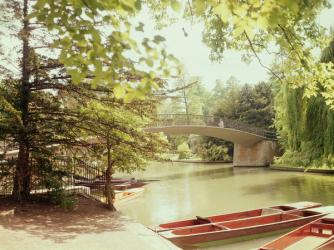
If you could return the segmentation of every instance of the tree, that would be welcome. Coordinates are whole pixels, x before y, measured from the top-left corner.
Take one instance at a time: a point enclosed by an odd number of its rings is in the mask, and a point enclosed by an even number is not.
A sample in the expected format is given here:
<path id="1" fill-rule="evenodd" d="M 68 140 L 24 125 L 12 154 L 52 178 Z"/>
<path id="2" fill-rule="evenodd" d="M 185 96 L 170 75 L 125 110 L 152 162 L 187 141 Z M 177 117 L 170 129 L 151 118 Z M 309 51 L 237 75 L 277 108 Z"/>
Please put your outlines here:
<path id="1" fill-rule="evenodd" d="M 182 6 L 184 11 L 184 16 L 193 22 L 195 20 L 204 23 L 203 40 L 211 50 L 211 59 L 219 61 L 222 60 L 225 51 L 231 49 L 237 50 L 245 52 L 244 58 L 248 61 L 253 58 L 257 60 L 259 64 L 282 84 L 287 84 L 294 88 L 305 86 L 307 91 L 305 93 L 308 97 L 316 95 L 323 95 L 328 105 L 334 110 L 334 96 L 332 76 L 334 69 L 326 63 L 316 64 L 313 55 L 313 51 L 319 48 L 323 49 L 328 44 L 328 37 L 324 28 L 318 25 L 317 17 L 322 9 L 331 7 L 329 0 L 293 1 L 280 0 L 266 1 L 255 0 L 247 1 L 209 1 L 193 0 L 187 2 Z M 277 55 L 283 61 L 288 58 L 290 59 L 291 67 L 297 70 L 296 75 L 302 75 L 305 81 L 295 81 L 296 79 L 288 77 L 277 69 L 264 64 L 257 53 L 266 52 Z M 319 89 L 317 86 L 319 81 L 324 89 Z M 158 9 L 156 15 L 161 15 Z"/>
<path id="2" fill-rule="evenodd" d="M 239 118 L 238 114 L 238 110 L 240 97 L 240 93 L 241 87 L 240 83 L 236 78 L 232 76 L 226 82 L 226 84 L 218 83 L 216 85 L 214 89 L 213 98 L 214 101 L 212 113 L 216 116 L 222 117 L 226 117 L 232 119 L 237 119 Z"/>
<path id="3" fill-rule="evenodd" d="M 272 94 L 271 85 L 264 82 L 260 82 L 253 86 L 247 84 L 242 87 L 240 95 L 238 114 L 239 116 L 239 120 L 257 127 L 264 128 L 268 130 L 272 128 L 274 116 L 273 107 L 273 98 Z"/>
<path id="4" fill-rule="evenodd" d="M 327 63 L 317 64 L 312 52 L 320 47 L 322 49 L 327 45 L 328 39 L 325 29 L 317 24 L 316 18 L 318 14 L 323 8 L 330 7 L 329 1 L 284 1 L 280 0 L 270 1 L 260 1 L 256 0 L 240 3 L 239 1 L 207 2 L 197 0 L 188 5 L 192 9 L 191 13 L 204 21 L 205 25 L 205 29 L 203 33 L 203 39 L 211 49 L 211 59 L 220 61 L 223 57 L 223 53 L 228 49 L 234 49 L 246 51 L 246 58 L 253 56 L 261 65 L 267 71 L 282 84 L 286 84 L 294 88 L 305 87 L 305 94 L 307 97 L 316 96 L 324 96 L 327 104 L 334 110 L 334 97 L 332 77 L 334 73 L 334 69 Z M 295 75 L 287 75 L 273 67 L 263 64 L 257 53 L 263 51 L 276 54 L 280 61 L 289 62 L 289 67 L 296 69 Z M 269 45 L 275 42 L 276 48 L 272 51 Z M 321 88 L 317 88 L 320 83 Z"/>
<path id="5" fill-rule="evenodd" d="M 225 84 L 218 80 L 213 90 L 212 97 L 210 98 L 213 104 L 211 105 L 210 112 L 216 116 L 230 119 L 238 121 L 257 127 L 267 129 L 272 129 L 274 116 L 273 107 L 273 100 L 271 86 L 269 83 L 262 82 L 252 85 L 247 84 L 241 85 L 236 78 L 232 77 Z M 207 137 L 202 137 L 199 143 L 199 149 L 197 152 L 203 159 L 210 160 L 229 160 L 233 155 L 233 144 L 220 139 Z"/>
<path id="6" fill-rule="evenodd" d="M 143 38 L 142 43 L 138 44 L 132 37 L 133 25 L 131 19 L 141 9 L 141 1 L 122 1 L 118 2 L 102 1 L 63 1 L 57 2 L 49 0 L 13 0 L 1 3 L 0 8 L 2 25 L 1 30 L 7 36 L 14 36 L 21 45 L 21 49 L 12 51 L 15 56 L 5 59 L 13 64 L 20 71 L 16 71 L 9 67 L 1 67 L 0 116 L 0 138 L 6 138 L 19 147 L 19 152 L 17 161 L 13 195 L 16 200 L 29 199 L 32 171 L 31 161 L 41 158 L 51 158 L 53 154 L 51 145 L 55 144 L 66 147 L 85 147 L 89 144 L 79 133 L 85 120 L 81 117 L 80 108 L 85 106 L 93 100 L 109 106 L 117 104 L 116 98 L 121 98 L 128 102 L 134 99 L 144 98 L 147 93 L 162 86 L 162 81 L 157 78 L 158 74 L 168 75 L 170 71 L 168 63 L 176 58 L 168 54 L 162 45 L 164 37 Z M 106 93 L 112 97 L 107 100 L 100 96 Z M 138 32 L 143 31 L 143 24 L 136 27 Z M 142 70 L 144 64 L 155 69 Z"/>
<path id="7" fill-rule="evenodd" d="M 174 90 L 172 94 L 165 96 L 161 103 L 159 112 L 163 113 L 178 114 L 195 115 L 202 115 L 207 113 L 208 108 L 210 100 L 210 94 L 208 90 L 204 87 L 202 82 L 200 78 L 196 76 L 188 76 L 184 71 L 172 84 Z"/>
<path id="8" fill-rule="evenodd" d="M 297 89 L 292 89 L 287 85 L 282 85 L 276 82 L 275 101 L 275 107 L 276 111 L 275 124 L 280 136 L 280 140 L 286 152 L 278 162 L 285 164 L 308 167 L 313 166 L 319 167 L 320 166 L 331 167 L 334 163 L 332 156 L 334 152 L 334 143 L 333 139 L 334 129 L 334 112 L 329 104 L 325 94 L 329 91 L 324 89 L 323 83 L 319 82 L 317 86 L 321 91 L 325 91 L 323 96 L 307 96 L 308 88 L 303 86 Z M 330 55 L 333 50 L 333 39 L 327 48 L 323 50 L 320 62 L 318 64 L 334 62 L 334 57 Z M 290 68 L 284 68 L 286 74 L 295 74 Z M 295 78 L 303 81 L 303 76 L 297 75 Z M 285 65 L 289 65 L 288 61 Z"/>
<path id="9" fill-rule="evenodd" d="M 228 141 L 223 140 L 218 138 L 202 136 L 199 141 L 196 154 L 197 153 L 203 160 L 216 161 L 228 161 L 232 159 L 233 157 L 233 143 Z"/>
<path id="10" fill-rule="evenodd" d="M 155 108 L 153 100 L 140 101 L 136 101 L 127 104 L 120 102 L 112 106 L 103 105 L 99 102 L 93 100 L 80 110 L 80 114 L 86 121 L 81 127 L 83 134 L 88 138 L 93 138 L 94 150 L 90 155 L 103 163 L 101 167 L 105 170 L 106 180 L 105 190 L 107 199 L 108 209 L 115 210 L 113 205 L 114 195 L 111 184 L 111 179 L 113 174 L 116 170 L 124 172 L 130 172 L 143 168 L 148 160 L 156 159 L 156 152 L 161 152 L 163 146 L 166 146 L 165 140 L 159 138 L 159 136 L 152 133 L 145 133 L 142 129 L 150 119 L 150 115 Z"/>
<path id="11" fill-rule="evenodd" d="M 202 123 L 203 121 L 202 115 L 209 115 L 210 99 L 210 93 L 203 85 L 200 78 L 193 76 L 188 76 L 184 72 L 173 84 L 173 89 L 178 91 L 174 91 L 172 95 L 169 95 L 161 101 L 158 112 L 164 114 L 177 114 L 181 116 L 175 116 L 172 118 L 175 122 L 188 123 L 190 124 L 198 122 Z M 181 145 L 185 146 L 185 143 L 189 143 L 191 147 L 190 136 L 186 135 L 175 135 L 173 136 L 168 136 L 168 139 L 174 151 L 179 151 L 178 148 Z M 183 153 L 181 151 L 180 155 Z"/>

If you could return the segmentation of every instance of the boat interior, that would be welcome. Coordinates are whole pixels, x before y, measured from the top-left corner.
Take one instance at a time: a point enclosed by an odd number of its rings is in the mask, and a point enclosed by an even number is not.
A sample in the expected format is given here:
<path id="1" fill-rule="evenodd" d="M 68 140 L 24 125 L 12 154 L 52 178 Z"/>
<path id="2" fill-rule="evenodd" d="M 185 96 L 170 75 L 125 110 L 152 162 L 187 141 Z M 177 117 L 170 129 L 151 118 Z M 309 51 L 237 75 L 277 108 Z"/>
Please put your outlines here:
<path id="1" fill-rule="evenodd" d="M 196 215 L 196 219 L 194 221 L 193 225 L 197 225 L 211 223 L 216 223 L 226 221 L 242 219 L 248 218 L 250 217 L 263 216 L 276 214 L 288 211 L 292 211 L 296 209 L 295 207 L 287 206 L 275 206 L 275 207 L 259 209 L 242 212 L 228 214 L 222 215 L 213 216 L 205 218 Z"/>
<path id="2" fill-rule="evenodd" d="M 249 227 L 281 222 L 286 221 L 312 216 L 319 215 L 319 213 L 313 211 L 309 211 L 305 210 L 306 211 L 293 211 L 289 213 L 272 214 L 272 215 L 253 217 L 244 219 L 228 221 L 225 222 L 215 223 L 208 225 L 202 225 L 186 228 L 176 229 L 171 232 L 175 235 L 185 235 L 201 233 L 205 233 L 217 231 L 221 231 Z"/>
<path id="3" fill-rule="evenodd" d="M 173 222 L 161 224 L 160 223 L 159 227 L 169 229 L 180 227 L 183 227 L 192 226 L 206 224 L 210 223 L 211 222 L 207 222 L 206 218 L 202 217 L 198 217 L 202 219 L 198 219 L 198 218 L 192 220 L 188 220 Z"/>
<path id="4" fill-rule="evenodd" d="M 118 200 L 133 196 L 143 191 L 145 189 L 141 188 L 130 188 L 132 189 L 127 189 L 123 191 L 118 190 L 114 190 L 115 194 L 115 199 L 120 199 Z"/>
<path id="5" fill-rule="evenodd" d="M 334 236 L 334 219 L 323 218 L 294 231 L 293 232 L 282 237 L 268 244 L 264 247 L 259 250 L 280 250 L 305 249 L 305 250 L 309 249 L 313 249 L 326 242 L 329 238 Z"/>
<path id="6" fill-rule="evenodd" d="M 314 250 L 333 250 L 334 248 L 334 237 L 333 235 L 330 239 L 319 247 Z"/>
<path id="7" fill-rule="evenodd" d="M 196 218 L 191 220 L 178 221 L 159 225 L 162 228 L 170 228 L 183 227 L 201 225 L 220 222 L 225 221 L 241 219 L 258 216 L 260 216 L 262 212 L 262 209 L 257 209 L 255 210 L 226 214 L 208 217 L 196 216 Z"/>
<path id="8" fill-rule="evenodd" d="M 282 206 L 275 206 L 271 208 L 274 209 L 278 209 L 283 211 L 287 211 L 296 210 L 296 207 L 289 206 L 285 205 L 280 205 Z"/>
<path id="9" fill-rule="evenodd" d="M 228 221 L 244 219 L 260 216 L 264 216 L 278 214 L 284 212 L 291 212 L 296 211 L 296 208 L 291 206 L 281 205 L 283 206 L 276 206 L 268 208 L 258 209 L 247 211 L 220 215 L 207 217 L 198 216 L 194 219 L 190 220 L 179 221 L 161 224 L 160 223 L 159 227 L 167 229 L 171 229 L 181 227 L 186 227 L 190 226 L 203 225 L 213 223 L 218 223 Z"/>

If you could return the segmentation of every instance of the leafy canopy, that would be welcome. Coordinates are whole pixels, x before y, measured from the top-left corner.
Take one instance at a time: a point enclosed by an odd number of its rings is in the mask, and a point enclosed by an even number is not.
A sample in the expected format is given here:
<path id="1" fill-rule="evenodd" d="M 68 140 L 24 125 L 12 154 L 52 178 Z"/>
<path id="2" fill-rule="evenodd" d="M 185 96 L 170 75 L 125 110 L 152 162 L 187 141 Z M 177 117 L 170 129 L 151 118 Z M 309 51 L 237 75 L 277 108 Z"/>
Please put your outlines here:
<path id="1" fill-rule="evenodd" d="M 174 56 L 168 54 L 162 44 L 165 39 L 158 35 L 152 38 L 144 37 L 140 44 L 133 37 L 134 32 L 143 32 L 143 24 L 141 23 L 134 29 L 134 17 L 141 9 L 143 1 L 135 0 L 109 1 L 64 0 L 60 1 L 46 0 L 37 0 L 33 7 L 34 11 L 29 15 L 30 19 L 43 23 L 51 34 L 56 34 L 57 39 L 52 42 L 52 46 L 58 50 L 60 62 L 64 64 L 73 81 L 78 84 L 86 78 L 91 78 L 91 83 L 93 87 L 102 82 L 106 85 L 113 87 L 116 97 L 129 99 L 140 98 L 153 89 L 159 88 L 157 77 L 169 76 L 176 60 Z M 175 4 L 171 1 L 170 5 L 175 8 Z"/>

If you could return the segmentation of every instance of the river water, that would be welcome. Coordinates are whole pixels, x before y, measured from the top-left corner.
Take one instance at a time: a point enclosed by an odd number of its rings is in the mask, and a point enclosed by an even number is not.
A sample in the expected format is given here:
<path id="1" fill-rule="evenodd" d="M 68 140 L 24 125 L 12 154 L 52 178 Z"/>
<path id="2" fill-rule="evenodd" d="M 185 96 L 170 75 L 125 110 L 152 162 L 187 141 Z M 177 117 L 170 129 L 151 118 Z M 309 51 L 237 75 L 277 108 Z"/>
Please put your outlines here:
<path id="1" fill-rule="evenodd" d="M 306 200 L 320 202 L 325 205 L 334 204 L 334 178 L 328 175 L 275 171 L 265 168 L 233 168 L 232 165 L 224 164 L 178 163 L 161 163 L 156 162 L 149 165 L 145 171 L 130 175 L 140 179 L 160 179 L 146 186 L 145 192 L 140 197 L 122 204 L 117 208 L 128 216 L 145 225 L 158 224 L 169 221 L 191 218 L 197 215 L 205 216 L 264 207 L 274 205 Z M 270 237 L 227 245 L 210 247 L 204 249 L 249 250 L 257 247 L 278 236 Z M 116 174 L 117 177 L 127 176 L 123 174 Z"/>

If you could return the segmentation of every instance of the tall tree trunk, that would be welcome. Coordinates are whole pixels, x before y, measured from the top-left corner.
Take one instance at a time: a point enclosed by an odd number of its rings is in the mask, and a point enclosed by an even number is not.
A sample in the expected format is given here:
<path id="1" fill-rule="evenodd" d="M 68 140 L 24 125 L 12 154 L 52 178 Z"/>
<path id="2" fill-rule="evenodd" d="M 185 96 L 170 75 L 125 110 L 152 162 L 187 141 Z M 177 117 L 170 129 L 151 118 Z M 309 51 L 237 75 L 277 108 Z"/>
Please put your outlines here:
<path id="1" fill-rule="evenodd" d="M 22 127 L 19 136 L 19 149 L 18 158 L 16 166 L 16 171 L 14 179 L 14 184 L 13 195 L 14 199 L 20 201 L 24 200 L 29 199 L 31 184 L 31 167 L 29 163 L 29 151 L 30 145 L 28 137 L 29 121 L 29 112 L 30 90 L 29 78 L 30 78 L 29 62 L 30 58 L 29 39 L 29 20 L 27 19 L 28 13 L 28 0 L 24 0 L 23 5 L 23 28 L 21 33 L 22 45 L 22 73 L 20 95 L 20 107 L 22 123 Z"/>
<path id="2" fill-rule="evenodd" d="M 113 211 L 116 211 L 116 209 L 114 206 L 114 198 L 115 196 L 114 191 L 111 184 L 111 180 L 113 172 L 112 165 L 113 167 L 113 162 L 111 159 L 111 148 L 109 140 L 109 138 L 107 138 L 107 160 L 106 179 L 105 189 L 107 201 L 107 208 Z"/>
<path id="3" fill-rule="evenodd" d="M 186 83 L 182 82 L 183 86 L 182 85 L 183 89 L 183 96 L 185 107 L 187 121 L 187 125 L 190 125 L 190 117 L 188 103 L 188 99 L 186 93 L 186 89 L 185 84 Z"/>

